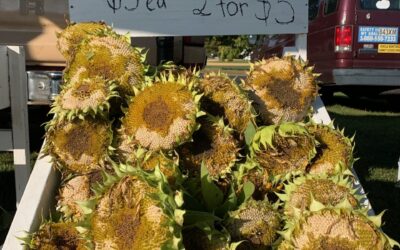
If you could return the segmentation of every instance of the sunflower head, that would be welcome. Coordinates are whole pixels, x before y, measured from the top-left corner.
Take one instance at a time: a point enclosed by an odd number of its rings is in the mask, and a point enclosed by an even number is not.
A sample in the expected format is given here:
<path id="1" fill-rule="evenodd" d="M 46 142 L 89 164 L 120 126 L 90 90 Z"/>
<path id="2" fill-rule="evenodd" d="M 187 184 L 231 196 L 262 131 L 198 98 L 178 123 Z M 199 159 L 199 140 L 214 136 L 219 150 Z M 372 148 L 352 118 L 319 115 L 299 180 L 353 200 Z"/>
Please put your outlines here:
<path id="1" fill-rule="evenodd" d="M 116 152 L 116 156 L 119 161 L 127 164 L 128 167 L 130 165 L 139 167 L 148 172 L 151 172 L 155 170 L 158 165 L 161 171 L 167 178 L 169 184 L 174 186 L 182 181 L 181 178 L 181 174 L 178 166 L 179 164 L 179 159 L 178 155 L 174 152 L 168 152 L 164 153 L 160 151 L 153 151 L 143 148 L 130 138 L 126 136 L 118 136 L 119 143 Z"/>
<path id="2" fill-rule="evenodd" d="M 59 192 L 57 204 L 57 210 L 61 212 L 64 218 L 70 218 L 75 221 L 79 221 L 83 219 L 84 213 L 80 204 L 82 202 L 93 198 L 94 194 L 92 190 L 93 185 L 97 183 L 101 183 L 102 179 L 101 173 L 100 171 L 96 171 L 85 175 L 72 176 L 72 177 L 66 179 L 61 185 Z"/>
<path id="3" fill-rule="evenodd" d="M 199 83 L 198 87 L 204 92 L 204 97 L 201 104 L 202 109 L 215 116 L 225 117 L 231 127 L 241 134 L 245 131 L 249 123 L 253 122 L 255 116 L 251 106 L 251 103 L 244 91 L 235 81 L 230 79 L 226 74 L 218 73 L 207 73 Z"/>
<path id="4" fill-rule="evenodd" d="M 331 209 L 325 208 L 320 210 L 312 211 L 297 220 L 290 221 L 286 226 L 286 230 L 282 234 L 287 242 L 286 245 L 291 247 L 285 249 L 361 249 L 391 249 L 395 245 L 399 244 L 388 237 L 379 229 L 382 214 L 374 217 L 369 217 L 358 210 L 344 209 Z"/>
<path id="5" fill-rule="evenodd" d="M 250 98 L 253 99 L 256 108 L 265 124 L 276 124 L 282 122 L 296 122 L 300 121 L 305 117 L 317 95 L 316 75 L 312 73 L 313 67 L 308 67 L 301 59 L 297 60 L 292 57 L 279 58 L 276 57 L 266 60 L 259 61 L 252 65 L 245 85 L 250 92 Z"/>
<path id="6" fill-rule="evenodd" d="M 83 22 L 81 23 L 77 23 L 69 24 L 64 30 L 57 34 L 58 41 L 57 42 L 58 49 L 67 61 L 71 60 L 76 52 L 77 48 L 81 42 L 81 41 L 86 40 L 92 37 L 110 35 L 116 35 L 109 26 L 104 23 L 100 22 Z"/>
<path id="7" fill-rule="evenodd" d="M 272 245 L 278 237 L 278 232 L 281 228 L 281 218 L 276 205 L 272 205 L 267 201 L 256 201 L 251 199 L 241 205 L 238 210 L 230 212 L 226 224 L 226 226 L 232 237 L 232 240 L 237 241 L 247 241 L 241 244 L 246 245 L 251 248 L 253 247 L 257 249 L 266 248 Z"/>
<path id="8" fill-rule="evenodd" d="M 251 157 L 255 160 L 268 176 L 265 178 L 280 179 L 288 179 L 290 176 L 305 172 L 307 166 L 316 153 L 316 143 L 314 139 L 302 124 L 290 123 L 283 123 L 280 125 L 273 125 L 265 127 L 261 127 L 255 134 L 251 143 L 250 148 Z"/>
<path id="9" fill-rule="evenodd" d="M 103 116 L 107 116 L 110 108 L 110 99 L 114 97 L 118 97 L 118 93 L 116 90 L 117 85 L 111 82 L 106 82 L 102 77 L 93 77 L 95 78 L 84 79 L 81 81 L 72 83 L 65 86 L 60 94 L 56 98 L 51 111 L 50 112 L 55 114 L 57 118 L 71 120 L 77 117 L 84 119 L 84 117 L 89 116 L 95 117 L 96 115 Z"/>
<path id="10" fill-rule="evenodd" d="M 62 170 L 68 170 L 74 173 L 81 174 L 85 174 L 99 169 L 103 169 L 109 154 L 109 147 L 112 141 L 112 133 L 109 122 L 98 120 L 90 119 L 81 120 L 77 118 L 71 121 L 54 121 L 54 120 L 47 124 L 46 143 L 45 153 L 46 152 L 51 155 L 53 159 Z"/>
<path id="11" fill-rule="evenodd" d="M 200 79 L 200 72 L 199 68 L 196 67 L 192 68 L 187 68 L 183 66 L 179 65 L 177 65 L 173 62 L 172 61 L 168 61 L 168 62 L 163 63 L 157 67 L 154 74 L 154 78 L 169 78 L 171 74 L 174 78 L 175 78 L 185 79 L 187 85 L 189 82 L 193 87 L 197 87 L 199 83 Z"/>
<path id="12" fill-rule="evenodd" d="M 207 167 L 210 177 L 216 180 L 220 178 L 225 178 L 227 174 L 231 172 L 231 169 L 239 158 L 239 151 L 240 149 L 238 141 L 234 137 L 230 128 L 224 125 L 223 119 L 216 117 L 208 116 L 198 118 L 201 128 L 193 134 L 193 142 L 185 143 L 179 150 L 180 157 L 182 161 L 182 168 L 189 173 L 189 176 L 199 176 L 202 164 L 203 164 Z"/>
<path id="13" fill-rule="evenodd" d="M 280 199 L 285 203 L 284 207 L 285 213 L 288 217 L 298 216 L 305 211 L 310 209 L 311 205 L 316 206 L 318 203 L 320 206 L 333 207 L 349 207 L 355 209 L 359 207 L 358 197 L 356 194 L 356 190 L 353 189 L 349 180 L 341 176 L 336 176 L 328 178 L 324 175 L 318 176 L 305 175 L 297 178 L 288 184 L 285 185 L 284 194 L 277 194 Z"/>
<path id="14" fill-rule="evenodd" d="M 166 178 L 171 187 L 175 187 L 182 182 L 182 178 L 178 163 L 179 161 L 177 155 L 172 152 L 168 154 L 165 154 L 161 152 L 149 152 L 148 158 L 143 161 L 140 165 L 142 169 L 148 172 L 153 172 L 159 166 L 160 170 Z"/>
<path id="15" fill-rule="evenodd" d="M 146 87 L 133 98 L 122 121 L 122 135 L 130 137 L 143 147 L 152 150 L 169 150 L 191 139 L 192 133 L 199 128 L 195 118 L 202 114 L 199 110 L 198 103 L 201 96 L 190 90 L 190 85 L 184 77 L 175 77 L 171 74 L 168 78 L 158 78 L 154 84 L 150 84 Z"/>
<path id="16" fill-rule="evenodd" d="M 96 193 L 100 194 L 95 202 L 87 203 L 92 205 L 91 209 L 86 208 L 90 222 L 93 239 L 96 249 L 159 249 L 165 247 L 169 247 L 179 249 L 181 245 L 180 240 L 180 227 L 183 221 L 183 211 L 178 209 L 178 203 L 181 205 L 179 197 L 173 197 L 164 176 L 158 168 L 152 173 L 147 173 L 137 168 L 127 168 L 127 166 L 121 165 L 115 167 L 116 176 L 106 175 L 105 181 L 103 186 L 98 186 Z"/>
<path id="17" fill-rule="evenodd" d="M 28 244 L 30 249 L 47 249 L 51 250 L 62 249 L 68 249 L 85 250 L 90 245 L 89 241 L 85 239 L 85 233 L 79 232 L 77 228 L 77 224 L 70 222 L 45 222 L 40 226 L 39 230 L 31 235 L 31 240 Z"/>
<path id="18" fill-rule="evenodd" d="M 144 57 L 139 49 L 131 47 L 124 37 L 118 37 L 107 36 L 105 37 L 97 37 L 84 41 L 79 47 L 75 56 L 66 69 L 64 73 L 64 79 L 68 84 L 78 82 L 88 78 L 101 77 L 107 81 L 115 81 L 118 87 L 117 90 L 122 97 L 133 96 L 135 89 L 142 86 L 144 79 L 144 68 L 143 63 Z"/>
<path id="19" fill-rule="evenodd" d="M 342 173 L 350 172 L 349 170 L 353 163 L 353 138 L 348 138 L 344 136 L 343 131 L 334 128 L 333 125 L 313 124 L 309 124 L 307 127 L 308 131 L 314 136 L 319 143 L 319 145 L 317 148 L 317 155 L 308 168 L 309 173 L 314 174 L 319 174 L 324 173 L 331 175 Z"/>

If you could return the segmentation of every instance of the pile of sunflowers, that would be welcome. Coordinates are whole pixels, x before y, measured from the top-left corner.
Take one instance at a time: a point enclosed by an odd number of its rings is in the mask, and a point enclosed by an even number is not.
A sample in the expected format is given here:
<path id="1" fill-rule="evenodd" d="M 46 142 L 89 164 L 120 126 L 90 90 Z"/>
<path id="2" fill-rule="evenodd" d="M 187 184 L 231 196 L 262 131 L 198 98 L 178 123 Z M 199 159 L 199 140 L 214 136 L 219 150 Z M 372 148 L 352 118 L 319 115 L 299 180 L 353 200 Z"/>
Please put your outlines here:
<path id="1" fill-rule="evenodd" d="M 263 60 L 252 64 L 247 77 L 240 84 L 221 73 L 209 73 L 202 75 L 196 70 L 165 64 L 154 69 L 145 64 L 145 52 L 130 46 L 130 41 L 103 23 L 80 23 L 70 25 L 58 35 L 58 45 L 67 62 L 62 91 L 53 104 L 52 110 L 53 118 L 46 126 L 45 151 L 52 159 L 62 178 L 57 199 L 57 214 L 49 221 L 43 222 L 38 231 L 30 234 L 24 242 L 31 249 L 294 249 L 391 249 L 396 243 L 380 230 L 381 216 L 367 216 L 367 208 L 360 203 L 362 198 L 353 187 L 354 178 L 351 171 L 353 160 L 353 142 L 332 125 L 314 124 L 310 117 L 312 104 L 317 96 L 317 75 L 304 61 L 290 57 Z"/>

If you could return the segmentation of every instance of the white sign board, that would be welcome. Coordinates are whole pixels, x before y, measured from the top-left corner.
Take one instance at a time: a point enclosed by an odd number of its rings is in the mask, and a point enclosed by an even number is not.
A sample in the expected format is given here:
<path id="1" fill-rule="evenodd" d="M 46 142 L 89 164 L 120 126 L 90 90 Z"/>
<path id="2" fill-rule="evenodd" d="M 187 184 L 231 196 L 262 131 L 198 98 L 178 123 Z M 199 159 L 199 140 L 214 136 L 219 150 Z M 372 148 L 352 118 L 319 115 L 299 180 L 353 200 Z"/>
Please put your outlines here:
<path id="1" fill-rule="evenodd" d="M 291 34 L 307 33 L 308 21 L 308 0 L 69 0 L 70 8 L 70 18 L 72 22 L 95 21 L 104 21 L 122 32 L 129 32 L 133 36 L 172 36 L 195 35 L 272 34 Z"/>

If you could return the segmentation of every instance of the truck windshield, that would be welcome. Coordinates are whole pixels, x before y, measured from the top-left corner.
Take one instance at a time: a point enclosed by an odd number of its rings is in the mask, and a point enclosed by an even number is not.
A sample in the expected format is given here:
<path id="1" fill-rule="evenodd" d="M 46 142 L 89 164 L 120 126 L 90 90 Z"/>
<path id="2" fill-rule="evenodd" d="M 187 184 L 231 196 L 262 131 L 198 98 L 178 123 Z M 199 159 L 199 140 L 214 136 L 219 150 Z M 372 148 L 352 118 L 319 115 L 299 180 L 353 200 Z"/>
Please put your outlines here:
<path id="1" fill-rule="evenodd" d="M 399 7 L 400 1 L 398 0 L 361 0 L 361 9 L 374 10 L 400 10 L 400 5 Z"/>

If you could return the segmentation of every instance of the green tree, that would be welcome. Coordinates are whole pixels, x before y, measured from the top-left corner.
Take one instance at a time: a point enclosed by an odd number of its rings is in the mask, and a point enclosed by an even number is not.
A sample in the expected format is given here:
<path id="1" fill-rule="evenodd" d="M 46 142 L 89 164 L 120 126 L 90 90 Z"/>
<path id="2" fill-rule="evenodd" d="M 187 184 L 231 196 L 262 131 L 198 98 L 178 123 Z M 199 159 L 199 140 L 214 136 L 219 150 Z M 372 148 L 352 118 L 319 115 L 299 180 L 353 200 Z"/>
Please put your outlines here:
<path id="1" fill-rule="evenodd" d="M 251 52 L 252 48 L 248 40 L 248 36 L 244 35 L 239 36 L 215 36 L 209 37 L 206 41 L 205 46 L 207 51 L 207 55 L 210 57 L 218 56 L 220 60 L 231 60 L 246 57 Z"/>

